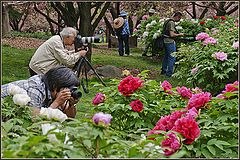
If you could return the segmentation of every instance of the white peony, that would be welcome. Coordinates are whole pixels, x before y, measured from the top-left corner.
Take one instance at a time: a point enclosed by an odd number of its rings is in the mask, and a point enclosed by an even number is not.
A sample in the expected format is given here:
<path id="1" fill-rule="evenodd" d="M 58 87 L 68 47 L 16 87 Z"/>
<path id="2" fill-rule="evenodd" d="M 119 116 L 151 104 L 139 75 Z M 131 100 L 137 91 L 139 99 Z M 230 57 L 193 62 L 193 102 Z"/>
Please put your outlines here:
<path id="1" fill-rule="evenodd" d="M 183 29 L 182 26 L 176 26 L 177 31 L 178 30 L 182 30 Z"/>
<path id="2" fill-rule="evenodd" d="M 156 25 L 157 23 L 154 19 L 151 23 L 151 25 Z"/>
<path id="3" fill-rule="evenodd" d="M 154 32 L 153 39 L 157 39 L 160 35 L 157 31 L 155 34 Z"/>
<path id="4" fill-rule="evenodd" d="M 148 32 L 147 31 L 143 33 L 143 38 L 146 38 L 148 36 Z"/>
<path id="5" fill-rule="evenodd" d="M 46 115 L 48 119 L 50 119 L 55 118 L 61 122 L 65 121 L 68 117 L 67 116 L 67 115 L 63 113 L 63 112 L 58 109 L 48 108 L 41 108 L 40 113 L 40 115 Z"/>
<path id="6" fill-rule="evenodd" d="M 150 30 L 150 29 L 152 25 L 149 23 L 146 25 L 146 30 Z"/>
<path id="7" fill-rule="evenodd" d="M 9 95 L 22 94 L 27 94 L 27 92 L 23 89 L 18 86 L 11 84 L 9 84 L 8 89 L 7 91 Z"/>
<path id="8" fill-rule="evenodd" d="M 13 97 L 13 102 L 18 105 L 23 106 L 23 105 L 27 105 L 27 103 L 31 101 L 31 98 L 26 94 L 15 94 Z"/>

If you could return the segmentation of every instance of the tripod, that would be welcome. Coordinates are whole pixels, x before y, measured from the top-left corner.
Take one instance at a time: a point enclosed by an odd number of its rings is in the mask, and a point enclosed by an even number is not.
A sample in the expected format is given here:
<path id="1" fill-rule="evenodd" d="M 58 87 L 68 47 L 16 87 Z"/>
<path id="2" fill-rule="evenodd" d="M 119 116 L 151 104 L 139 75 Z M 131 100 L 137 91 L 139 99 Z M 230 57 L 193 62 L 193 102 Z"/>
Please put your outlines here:
<path id="1" fill-rule="evenodd" d="M 80 58 L 76 64 L 74 65 L 73 70 L 77 76 L 78 78 L 80 75 L 80 73 L 84 73 L 85 78 L 86 82 L 86 86 L 84 83 L 84 79 L 82 78 L 80 78 L 80 83 L 85 93 L 89 93 L 88 87 L 88 83 L 87 70 L 86 65 L 87 65 L 92 69 L 94 73 L 101 82 L 103 85 L 103 86 L 107 87 L 106 86 L 102 79 L 96 71 L 92 66 L 90 62 L 88 61 L 86 57 L 80 57 Z M 84 70 L 83 68 L 84 66 Z"/>

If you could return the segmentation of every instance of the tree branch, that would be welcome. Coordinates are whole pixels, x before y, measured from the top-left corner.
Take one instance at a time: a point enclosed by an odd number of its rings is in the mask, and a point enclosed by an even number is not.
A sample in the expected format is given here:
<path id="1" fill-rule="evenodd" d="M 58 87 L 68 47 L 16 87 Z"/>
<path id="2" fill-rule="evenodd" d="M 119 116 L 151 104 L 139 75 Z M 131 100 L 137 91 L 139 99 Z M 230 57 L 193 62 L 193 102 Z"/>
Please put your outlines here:
<path id="1" fill-rule="evenodd" d="M 204 18 L 205 14 L 208 12 L 208 8 L 205 8 L 201 14 L 199 18 L 200 19 Z"/>
<path id="2" fill-rule="evenodd" d="M 36 3 L 34 5 L 34 9 L 39 13 L 45 17 L 46 19 L 55 24 L 61 27 L 64 27 L 62 25 L 56 22 L 44 13 L 38 9 Z"/>
<path id="3" fill-rule="evenodd" d="M 228 4 L 223 8 L 226 10 L 231 6 L 236 3 L 234 2 L 228 2 Z"/>
<path id="4" fill-rule="evenodd" d="M 60 17 L 61 15 L 61 19 L 63 19 L 63 16 L 59 9 L 57 8 L 53 2 L 50 2 L 51 6 L 52 7 L 53 7 L 56 12 L 57 12 Z"/>
<path id="5" fill-rule="evenodd" d="M 104 15 L 106 11 L 109 7 L 111 2 L 106 2 L 98 17 L 97 17 L 92 26 L 92 31 L 94 31 L 97 26 L 99 22 L 102 18 Z"/>
<path id="6" fill-rule="evenodd" d="M 186 9 L 185 10 L 193 19 L 193 15 Z"/>
<path id="7" fill-rule="evenodd" d="M 229 15 L 238 10 L 238 5 L 236 6 L 225 14 Z"/>
<path id="8" fill-rule="evenodd" d="M 99 5 L 97 5 L 95 10 L 94 11 L 93 15 L 91 17 L 91 22 L 93 20 L 97 13 L 99 8 L 100 8 L 101 4 Z"/>

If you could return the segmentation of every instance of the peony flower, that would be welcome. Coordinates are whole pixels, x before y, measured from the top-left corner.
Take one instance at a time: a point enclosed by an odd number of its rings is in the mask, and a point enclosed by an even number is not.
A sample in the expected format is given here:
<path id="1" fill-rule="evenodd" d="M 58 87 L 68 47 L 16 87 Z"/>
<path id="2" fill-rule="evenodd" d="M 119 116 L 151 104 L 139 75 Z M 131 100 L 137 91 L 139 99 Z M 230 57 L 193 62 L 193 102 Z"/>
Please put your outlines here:
<path id="1" fill-rule="evenodd" d="M 227 84 L 225 87 L 225 92 L 231 92 L 239 90 L 238 89 L 239 82 L 237 81 L 236 81 L 232 84 Z"/>
<path id="2" fill-rule="evenodd" d="M 153 39 L 157 39 L 160 35 L 159 32 L 156 32 L 155 34 L 154 32 Z"/>
<path id="3" fill-rule="evenodd" d="M 97 93 L 92 101 L 93 106 L 94 105 L 97 105 L 101 103 L 103 103 L 106 98 L 105 94 L 99 93 Z"/>
<path id="4" fill-rule="evenodd" d="M 226 17 L 225 16 L 221 16 L 222 21 L 223 20 L 226 20 Z"/>
<path id="5" fill-rule="evenodd" d="M 139 29 L 141 26 L 141 24 L 138 24 L 136 28 Z"/>
<path id="6" fill-rule="evenodd" d="M 188 116 L 194 119 L 195 119 L 198 114 L 198 112 L 196 108 L 195 107 L 191 107 L 193 108 L 189 109 L 187 113 L 186 112 L 186 116 Z"/>
<path id="7" fill-rule="evenodd" d="M 152 27 L 151 23 L 148 23 L 146 26 L 146 30 L 150 30 L 151 26 Z"/>
<path id="8" fill-rule="evenodd" d="M 163 88 L 165 92 L 167 92 L 171 91 L 172 87 L 172 85 L 166 80 L 165 79 L 161 85 Z"/>
<path id="9" fill-rule="evenodd" d="M 151 23 L 151 25 L 156 25 L 157 23 L 154 19 Z"/>
<path id="10" fill-rule="evenodd" d="M 171 130 L 174 125 L 175 120 L 174 123 L 172 120 L 171 122 L 170 115 L 167 116 L 161 117 L 158 121 L 156 125 L 153 129 L 154 130 L 158 130 L 167 131 Z"/>
<path id="11" fill-rule="evenodd" d="M 23 106 L 28 104 L 29 101 L 30 103 L 31 99 L 27 94 L 15 94 L 13 97 L 13 102 L 18 105 Z"/>
<path id="12" fill-rule="evenodd" d="M 210 43 L 211 44 L 217 44 L 217 40 L 211 37 L 206 38 L 203 42 L 203 45 L 206 45 Z"/>
<path id="13" fill-rule="evenodd" d="M 192 96 L 189 100 L 189 101 L 187 106 L 188 110 L 192 108 L 193 107 L 197 108 L 195 109 L 199 109 L 199 108 L 204 106 L 211 98 L 211 94 L 207 92 L 204 93 L 203 91 L 202 93 L 194 94 Z"/>
<path id="14" fill-rule="evenodd" d="M 210 37 L 209 36 L 207 33 L 202 32 L 198 34 L 195 38 L 197 40 L 203 40 Z"/>
<path id="15" fill-rule="evenodd" d="M 180 89 L 180 87 L 176 87 L 178 93 L 184 98 L 191 98 L 192 96 L 191 90 L 187 88 L 184 86 L 183 85 Z"/>
<path id="16" fill-rule="evenodd" d="M 135 28 L 134 27 L 133 32 L 136 32 L 139 31 Z"/>
<path id="17" fill-rule="evenodd" d="M 148 32 L 146 30 L 143 34 L 143 38 L 147 38 L 148 34 Z"/>
<path id="18" fill-rule="evenodd" d="M 184 28 L 181 26 L 176 26 L 177 31 L 178 30 L 182 30 Z"/>
<path id="19" fill-rule="evenodd" d="M 230 28 L 227 30 L 232 31 L 233 31 L 233 28 Z"/>
<path id="20" fill-rule="evenodd" d="M 92 118 L 93 122 L 97 125 L 101 124 L 105 126 L 108 126 L 110 124 L 112 117 L 110 114 L 105 114 L 102 112 L 98 112 L 100 113 L 96 113 Z"/>
<path id="21" fill-rule="evenodd" d="M 200 25 L 204 25 L 205 23 L 205 21 L 200 21 L 199 23 Z"/>
<path id="22" fill-rule="evenodd" d="M 143 85 L 143 81 L 140 78 L 134 77 L 130 75 L 131 76 L 125 77 L 125 78 L 121 80 L 120 84 L 118 85 L 118 89 L 121 94 L 125 96 L 130 96 L 132 94 L 139 88 Z"/>
<path id="23" fill-rule="evenodd" d="M 214 52 L 216 53 L 212 54 L 212 58 L 213 57 L 221 61 L 227 60 L 227 54 L 223 52 Z"/>
<path id="24" fill-rule="evenodd" d="M 213 16 L 214 19 L 218 19 L 220 17 L 217 16 Z"/>
<path id="25" fill-rule="evenodd" d="M 239 41 L 235 42 L 234 41 L 232 46 L 234 49 L 238 49 L 239 47 Z"/>
<path id="26" fill-rule="evenodd" d="M 180 144 L 179 138 L 172 132 L 165 135 L 169 138 L 167 138 L 161 142 L 161 147 L 163 148 L 164 154 L 165 156 L 169 156 L 176 152 L 179 149 L 181 145 Z"/>
<path id="27" fill-rule="evenodd" d="M 142 18 L 142 20 L 146 20 L 150 17 L 147 15 L 143 15 Z"/>
<path id="28" fill-rule="evenodd" d="M 63 113 L 63 112 L 58 109 L 54 109 L 50 107 L 48 108 L 41 108 L 40 113 L 40 115 L 46 115 L 47 117 L 47 119 L 54 119 L 52 118 L 59 120 L 61 122 L 65 121 L 68 117 L 67 116 L 67 115 Z"/>
<path id="29" fill-rule="evenodd" d="M 26 90 L 25 90 L 22 88 L 16 85 L 14 85 L 10 83 L 8 86 L 8 90 L 7 91 L 9 95 L 22 94 L 27 94 Z"/>
<path id="30" fill-rule="evenodd" d="M 130 71 L 126 70 L 123 70 L 122 72 L 122 76 L 127 76 L 131 74 Z"/>
<path id="31" fill-rule="evenodd" d="M 191 74 L 196 74 L 199 68 L 197 67 L 196 67 L 191 70 Z"/>
<path id="32" fill-rule="evenodd" d="M 200 133 L 200 128 L 199 130 L 198 123 L 194 120 L 196 119 L 190 118 L 188 115 L 187 117 L 183 117 L 179 119 L 176 121 L 172 130 L 178 132 L 183 136 L 185 137 L 185 140 L 182 142 L 186 144 L 191 144 L 195 139 L 199 137 Z"/>
<path id="33" fill-rule="evenodd" d="M 139 100 L 135 100 L 131 102 L 130 105 L 133 111 L 137 112 L 141 112 L 143 109 L 143 105 L 141 101 Z"/>

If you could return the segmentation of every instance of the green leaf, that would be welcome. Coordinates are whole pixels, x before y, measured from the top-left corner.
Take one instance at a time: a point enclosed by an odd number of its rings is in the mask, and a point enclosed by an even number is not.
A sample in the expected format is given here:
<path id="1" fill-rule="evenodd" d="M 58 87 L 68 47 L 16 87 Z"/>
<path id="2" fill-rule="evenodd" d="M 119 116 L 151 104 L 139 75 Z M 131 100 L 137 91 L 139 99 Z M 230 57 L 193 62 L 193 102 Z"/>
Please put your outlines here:
<path id="1" fill-rule="evenodd" d="M 13 125 L 14 124 L 9 121 L 5 122 L 2 122 L 2 126 L 5 131 L 8 132 L 12 129 Z"/>
<path id="2" fill-rule="evenodd" d="M 91 141 L 89 140 L 83 140 L 83 144 L 89 148 L 91 148 Z"/>
<path id="3" fill-rule="evenodd" d="M 216 155 L 216 151 L 214 147 L 213 146 L 209 146 L 209 144 L 207 147 L 210 152 L 215 156 Z"/>
<path id="4" fill-rule="evenodd" d="M 203 148 L 202 153 L 206 158 L 211 158 L 211 153 L 205 148 Z"/>

